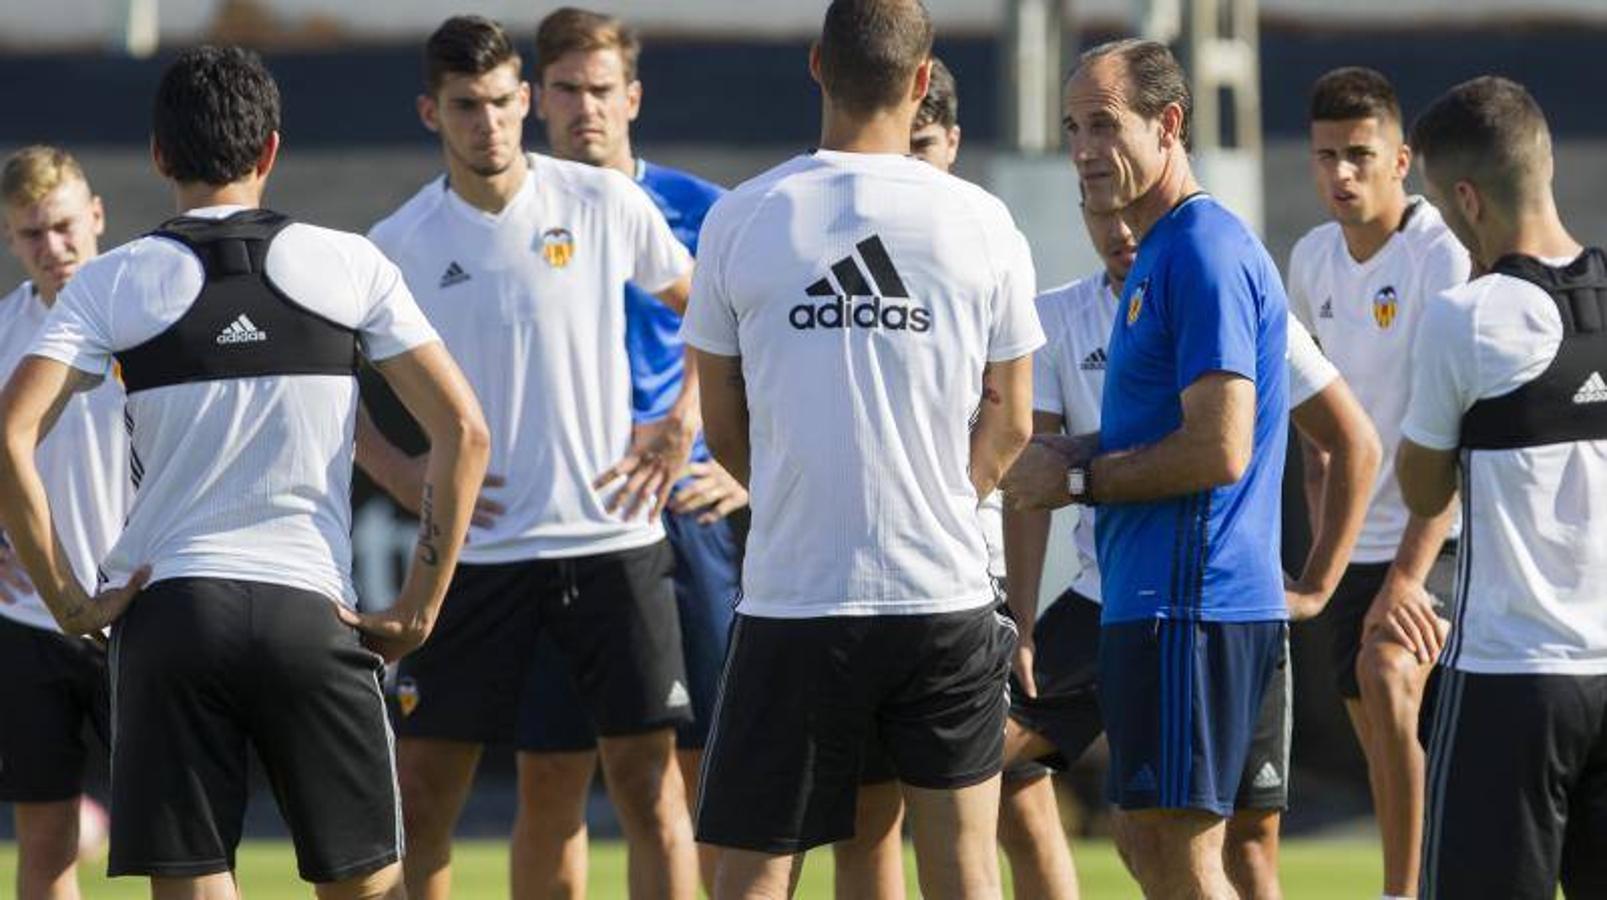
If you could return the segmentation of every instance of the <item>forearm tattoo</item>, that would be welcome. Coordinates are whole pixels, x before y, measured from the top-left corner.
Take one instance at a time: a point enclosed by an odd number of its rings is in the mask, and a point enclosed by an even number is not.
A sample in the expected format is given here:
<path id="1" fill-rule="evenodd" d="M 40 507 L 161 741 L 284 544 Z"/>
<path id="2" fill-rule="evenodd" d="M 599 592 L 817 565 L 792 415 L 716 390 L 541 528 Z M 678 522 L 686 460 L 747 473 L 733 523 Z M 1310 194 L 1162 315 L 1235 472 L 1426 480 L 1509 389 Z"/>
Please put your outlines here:
<path id="1" fill-rule="evenodd" d="M 433 485 L 427 481 L 423 486 L 420 508 L 420 531 L 418 541 L 418 553 L 420 561 L 432 567 L 438 564 L 439 556 L 437 541 L 440 535 L 440 528 L 435 522 L 433 500 Z"/>

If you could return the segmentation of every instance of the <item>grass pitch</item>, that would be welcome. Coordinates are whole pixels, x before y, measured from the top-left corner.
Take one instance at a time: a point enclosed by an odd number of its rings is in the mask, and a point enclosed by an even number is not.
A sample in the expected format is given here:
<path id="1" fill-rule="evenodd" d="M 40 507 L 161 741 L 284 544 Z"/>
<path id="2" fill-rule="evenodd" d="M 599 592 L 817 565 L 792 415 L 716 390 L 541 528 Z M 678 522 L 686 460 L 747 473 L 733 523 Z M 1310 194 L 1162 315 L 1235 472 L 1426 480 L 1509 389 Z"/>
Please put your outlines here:
<path id="1" fill-rule="evenodd" d="M 1347 839 L 1290 841 L 1284 845 L 1282 867 L 1285 894 L 1301 900 L 1337 900 L 1376 895 L 1381 881 L 1376 842 Z M 257 842 L 244 843 L 239 854 L 239 876 L 243 895 L 250 900 L 303 900 L 312 896 L 311 887 L 297 880 L 293 853 L 287 842 Z M 507 850 L 504 841 L 470 841 L 457 844 L 454 859 L 454 895 L 469 900 L 493 900 L 507 897 Z M 1108 842 L 1087 842 L 1074 847 L 1082 894 L 1087 900 L 1127 900 L 1141 896 Z M 589 896 L 603 900 L 626 897 L 624 844 L 600 841 L 592 845 Z M 103 861 L 87 864 L 82 878 L 85 900 L 142 900 L 149 895 L 142 879 L 105 879 Z M 809 900 L 828 900 L 831 896 L 831 853 L 817 850 L 809 856 L 797 896 Z M 0 843 L 0 896 L 10 896 L 15 882 L 16 853 L 14 844 Z M 906 854 L 910 897 L 916 896 L 913 855 Z"/>

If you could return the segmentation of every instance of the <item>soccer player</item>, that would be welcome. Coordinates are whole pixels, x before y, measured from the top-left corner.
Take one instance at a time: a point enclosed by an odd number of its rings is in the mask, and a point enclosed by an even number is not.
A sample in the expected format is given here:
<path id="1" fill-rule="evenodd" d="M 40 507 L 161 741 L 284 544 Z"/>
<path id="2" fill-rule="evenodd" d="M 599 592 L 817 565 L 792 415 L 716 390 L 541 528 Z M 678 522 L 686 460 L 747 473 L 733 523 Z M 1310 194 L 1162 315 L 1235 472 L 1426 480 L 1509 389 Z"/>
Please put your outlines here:
<path id="1" fill-rule="evenodd" d="M 1232 815 L 1259 710 L 1284 646 L 1288 614 L 1279 559 L 1280 485 L 1288 416 L 1285 367 L 1287 304 L 1276 268 L 1248 227 L 1197 187 L 1187 157 L 1190 100 L 1183 72 L 1164 45 L 1127 39 L 1085 52 L 1067 85 L 1065 117 L 1086 206 L 1095 213 L 1117 211 L 1140 243 L 1109 342 L 1099 433 L 1072 437 L 1040 436 L 1023 455 L 1007 486 L 1019 505 L 1097 504 L 1096 537 L 1103 600 L 1098 675 L 1111 756 L 1109 794 L 1118 807 L 1118 841 L 1128 865 L 1150 896 L 1234 897 L 1223 863 L 1225 819 Z"/>
<path id="2" fill-rule="evenodd" d="M 0 514 L 11 542 L 63 632 L 88 635 L 110 625 L 113 725 L 111 875 L 148 875 L 155 898 L 235 898 L 233 868 L 248 789 L 248 747 L 255 749 L 290 827 L 301 875 L 325 898 L 377 898 L 399 885 L 402 840 L 399 798 L 379 674 L 384 664 L 424 642 L 438 614 L 485 466 L 487 435 L 475 398 L 416 306 L 394 266 L 363 238 L 291 221 L 258 205 L 280 148 L 278 88 L 255 55 L 235 48 L 203 47 L 181 53 L 162 75 L 155 104 L 152 147 L 155 168 L 171 183 L 181 214 L 150 234 L 86 263 L 68 285 L 2 395 L 4 442 L 0 455 Z M 359 359 L 371 361 L 422 423 L 430 442 L 419 541 L 401 594 L 386 612 L 357 614 L 350 570 L 350 479 Z M 86 591 L 56 548 L 66 546 L 34 461 L 34 449 L 72 393 L 115 374 L 125 384 L 136 494 L 123 532 L 102 562 L 100 593 Z"/>
<path id="3" fill-rule="evenodd" d="M 1048 768 L 1030 760 L 1005 769 L 1001 782 L 999 837 L 1013 869 L 1013 884 L 1025 895 L 1050 900 L 1075 896 L 1076 879 Z M 872 740 L 859 789 L 854 838 L 833 844 L 836 895 L 853 898 L 900 898 L 905 896 L 902 838 L 903 804 L 895 774 L 876 740 Z M 934 56 L 928 89 L 916 113 L 911 136 L 911 154 L 948 173 L 956 160 L 960 142 L 957 89 L 954 77 L 941 60 Z M 989 553 L 989 573 L 1002 589 L 1005 572 L 1002 527 L 1002 497 L 997 491 L 985 498 L 979 509 Z"/>
<path id="4" fill-rule="evenodd" d="M 1460 489 L 1463 528 L 1450 630 L 1435 700 L 1427 777 L 1427 814 L 1419 895 L 1427 900 L 1468 897 L 1553 898 L 1559 881 L 1566 897 L 1607 897 L 1607 591 L 1607 257 L 1600 247 L 1581 248 L 1558 217 L 1552 190 L 1553 160 L 1549 130 L 1541 108 L 1523 87 L 1504 78 L 1482 77 L 1456 86 L 1428 107 L 1413 126 L 1412 140 L 1429 195 L 1485 275 L 1431 299 L 1414 345 L 1412 387 L 1397 458 L 1400 486 L 1407 506 L 1422 517 L 1438 517 Z"/>
<path id="5" fill-rule="evenodd" d="M 1005 517 L 1011 572 L 1010 601 L 1018 621 L 1037 621 L 1031 637 L 1024 634 L 1006 739 L 1006 762 L 1044 759 L 1058 766 L 1076 760 L 1103 729 L 1096 700 L 1101 590 L 1091 510 L 1084 510 L 1073 531 L 1080 565 L 1077 581 L 1038 616 L 1038 596 L 1050 527 L 1048 511 L 1011 509 Z M 1307 619 L 1319 612 L 1338 583 L 1362 524 L 1380 454 L 1376 432 L 1337 372 L 1296 320 L 1290 322 L 1288 350 L 1289 396 L 1293 424 L 1331 456 L 1331 464 L 1322 487 L 1322 513 L 1304 571 L 1287 589 L 1291 619 Z M 1098 431 L 1109 336 L 1137 246 L 1129 227 L 1114 212 L 1096 213 L 1084 207 L 1083 217 L 1091 240 L 1104 262 L 1104 271 L 1040 295 L 1037 305 L 1048 343 L 1034 355 L 1034 426 L 1039 434 L 1079 434 Z M 1240 897 L 1263 899 L 1281 897 L 1277 863 L 1281 812 L 1287 805 L 1291 686 L 1285 650 L 1264 699 L 1225 840 L 1225 865 Z M 1024 881 L 1018 866 L 1015 881 L 1028 896 L 1050 896 L 1051 885 Z"/>
<path id="6" fill-rule="evenodd" d="M 1454 522 L 1454 510 L 1433 521 L 1410 516 L 1402 501 L 1392 465 L 1413 371 L 1412 345 L 1431 297 L 1468 279 L 1469 258 L 1432 204 L 1404 190 L 1411 157 L 1395 92 L 1384 76 L 1368 68 L 1341 68 L 1323 75 L 1314 85 L 1311 102 L 1312 171 L 1319 196 L 1334 220 L 1306 234 L 1292 251 L 1288 273 L 1289 304 L 1353 388 L 1381 436 L 1385 454 L 1353 560 L 1330 604 L 1334 680 L 1365 753 L 1384 853 L 1384 896 L 1410 896 L 1416 883 L 1423 814 L 1423 753 L 1418 738 L 1419 710 L 1432 664 L 1438 618 L 1430 589 L 1443 595 L 1450 589 L 1451 560 L 1440 551 Z M 1306 453 L 1308 484 L 1321 484 L 1324 462 L 1322 453 Z M 1385 639 L 1373 626 L 1399 621 L 1406 639 Z"/>
<path id="7" fill-rule="evenodd" d="M 0 547 L 0 802 L 12 803 L 18 851 L 15 896 L 20 900 L 74 900 L 79 896 L 76 867 L 85 764 L 91 752 L 101 752 L 109 739 L 105 652 L 98 643 L 62 633 L 10 550 Z M 0 371 L 9 374 L 22 360 L 71 276 L 98 253 L 97 240 L 104 230 L 104 210 L 78 163 L 66 150 L 34 145 L 11 154 L 0 171 L 0 200 L 8 244 L 29 278 L 0 301 Z M 70 400 L 36 455 L 54 519 L 61 524 L 67 565 L 81 586 L 94 587 L 97 563 L 116 540 L 132 496 L 121 384 L 111 378 Z M 86 724 L 101 741 L 99 747 L 85 744 Z"/>
<path id="8" fill-rule="evenodd" d="M 636 157 L 629 130 L 640 109 L 642 86 L 636 74 L 641 45 L 635 30 L 616 18 L 567 6 L 543 18 L 536 35 L 536 109 L 555 157 L 615 169 L 634 180 L 664 215 L 677 239 L 694 255 L 704 215 L 724 190 L 690 174 Z M 711 458 L 699 434 L 685 478 L 681 477 L 662 521 L 675 556 L 675 589 L 693 720 L 676 730 L 678 759 L 688 798 L 695 798 L 700 765 L 739 584 L 740 542 L 729 515 L 747 505 L 747 491 Z M 531 699 L 524 788 L 533 799 L 515 835 L 515 879 L 548 886 L 561 862 L 558 879 L 571 897 L 584 894 L 586 870 L 585 804 L 596 762 L 596 737 L 580 699 L 545 640 L 534 664 L 561 667 Z M 676 407 L 697 398 L 682 390 L 685 352 L 678 333 L 682 317 L 636 284 L 625 286 L 626 340 L 631 376 L 631 409 L 634 422 L 646 425 L 697 411 Z M 703 885 L 713 890 L 713 853 L 704 847 L 699 854 Z"/>
<path id="9" fill-rule="evenodd" d="M 561 678 L 579 693 L 630 848 L 632 894 L 639 897 L 682 898 L 696 891 L 697 867 L 684 789 L 674 756 L 674 730 L 691 717 L 673 583 L 674 558 L 658 516 L 660 499 L 686 464 L 696 426 L 695 408 L 632 430 L 624 287 L 630 281 L 674 307 L 684 307 L 692 261 L 646 193 L 620 172 L 523 152 L 520 137 L 531 100 L 519 57 L 501 26 L 485 18 L 460 15 L 444 22 L 427 41 L 420 118 L 440 138 L 447 171 L 372 230 L 374 241 L 393 259 L 485 405 L 492 435 L 491 470 L 501 477 L 483 492 L 494 513 L 472 528 L 440 627 L 430 643 L 398 669 L 399 756 L 410 843 L 406 880 L 415 899 L 447 896 L 452 831 L 485 743 L 515 743 L 523 783 L 517 832 L 529 834 L 541 798 L 528 788 L 537 763 L 530 751 L 541 707 L 529 705 Z M 373 433 L 359 462 L 405 506 L 417 504 L 417 465 Z M 561 664 L 530 665 L 542 634 Z M 629 476 L 624 498 L 600 489 L 616 472 Z M 520 882 L 522 893 L 546 889 Z"/>
<path id="10" fill-rule="evenodd" d="M 698 840 L 721 846 L 717 898 L 790 894 L 805 850 L 852 835 L 863 751 L 873 730 L 893 762 L 912 821 L 922 891 L 932 897 L 993 897 L 1000 891 L 995 843 L 1006 679 L 1015 629 L 996 609 L 977 506 L 1029 436 L 1030 358 L 1042 337 L 1030 307 L 1034 276 L 1026 243 L 997 199 L 908 155 L 912 121 L 929 84 L 932 25 L 917 0 L 836 0 L 829 8 L 809 65 L 824 94 L 821 149 L 787 162 L 723 197 L 705 222 L 697 280 L 682 334 L 697 351 L 709 441 L 718 459 L 752 490 L 754 511 L 743 590 L 707 755 L 698 818 Z"/>

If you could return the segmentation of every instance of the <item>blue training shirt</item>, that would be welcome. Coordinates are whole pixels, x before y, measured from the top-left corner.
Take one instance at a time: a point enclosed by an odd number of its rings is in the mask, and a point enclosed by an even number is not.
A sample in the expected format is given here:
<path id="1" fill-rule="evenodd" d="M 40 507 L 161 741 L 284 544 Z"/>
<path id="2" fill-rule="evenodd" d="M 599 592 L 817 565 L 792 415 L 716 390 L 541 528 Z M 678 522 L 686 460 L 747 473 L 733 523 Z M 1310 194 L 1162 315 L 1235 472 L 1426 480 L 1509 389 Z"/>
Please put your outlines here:
<path id="1" fill-rule="evenodd" d="M 684 344 L 679 335 L 681 317 L 637 285 L 626 284 L 626 343 L 631 377 L 633 422 L 653 422 L 667 415 L 681 391 L 684 372 Z M 660 209 L 675 236 L 696 256 L 700 229 L 710 207 L 724 192 L 723 188 L 683 172 L 637 160 L 636 181 Z M 696 439 L 691 459 L 697 462 L 711 459 L 701 432 Z"/>
<path id="2" fill-rule="evenodd" d="M 1102 404 L 1101 452 L 1109 452 L 1156 443 L 1182 424 L 1182 391 L 1208 372 L 1225 371 L 1251 379 L 1257 388 L 1252 459 L 1238 483 L 1160 501 L 1101 505 L 1095 520 L 1106 624 L 1151 619 L 1239 622 L 1287 619 L 1280 560 L 1281 494 L 1288 417 L 1285 352 L 1288 302 L 1274 262 L 1249 227 L 1215 200 L 1202 194 L 1186 200 L 1153 226 L 1142 240 L 1112 329 Z"/>

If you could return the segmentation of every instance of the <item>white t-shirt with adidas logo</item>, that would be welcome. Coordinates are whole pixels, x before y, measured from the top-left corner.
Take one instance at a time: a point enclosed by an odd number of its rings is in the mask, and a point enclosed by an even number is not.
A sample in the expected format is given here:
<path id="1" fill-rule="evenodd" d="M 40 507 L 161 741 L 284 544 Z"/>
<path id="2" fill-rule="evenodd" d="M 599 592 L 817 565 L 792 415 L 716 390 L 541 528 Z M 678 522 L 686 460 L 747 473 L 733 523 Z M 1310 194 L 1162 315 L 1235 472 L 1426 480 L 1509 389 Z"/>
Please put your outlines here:
<path id="1" fill-rule="evenodd" d="M 129 444 L 124 419 L 124 391 L 116 378 L 106 378 L 96 387 L 73 395 L 34 455 L 55 525 L 74 573 L 87 590 L 95 589 L 97 566 L 118 537 L 133 496 L 129 473 Z M 0 378 L 7 378 L 17 368 L 47 319 L 50 310 L 28 282 L 0 300 Z M 0 603 L 0 616 L 33 627 L 57 631 L 56 621 L 37 595 L 30 592 L 14 604 Z"/>
<path id="2" fill-rule="evenodd" d="M 1414 367 L 1412 348 L 1428 301 L 1440 292 L 1467 281 L 1471 265 L 1465 249 L 1450 231 L 1436 208 L 1421 197 L 1412 197 L 1405 224 L 1368 261 L 1359 264 L 1351 257 L 1338 222 L 1330 222 L 1311 230 L 1292 250 L 1286 282 L 1291 312 L 1307 327 L 1342 374 L 1378 431 L 1384 453 L 1364 524 L 1352 557 L 1356 563 L 1392 562 L 1409 516 L 1396 481 L 1393 462 Z"/>
<path id="3" fill-rule="evenodd" d="M 1036 298 L 1037 311 L 1047 339 L 1045 346 L 1034 354 L 1034 409 L 1062 417 L 1066 434 L 1077 435 L 1099 431 L 1108 344 L 1119 300 L 1102 272 L 1047 291 Z M 1288 400 L 1291 410 L 1303 404 L 1332 383 L 1339 374 L 1292 314 L 1288 324 Z M 1072 533 L 1078 560 L 1078 573 L 1070 587 L 1081 595 L 1097 602 L 1103 600 L 1094 534 L 1095 510 L 1081 507 Z"/>
<path id="4" fill-rule="evenodd" d="M 469 206 L 438 177 L 372 230 L 370 237 L 400 266 L 409 286 L 477 393 L 492 434 L 489 471 L 507 478 L 505 485 L 484 492 L 507 509 L 491 527 L 473 527 L 461 560 L 481 564 L 598 554 L 646 546 L 665 536 L 656 516 L 626 520 L 605 510 L 606 496 L 591 489 L 590 482 L 627 452 L 632 434 L 629 373 L 625 347 L 624 285 L 628 281 L 656 293 L 688 273 L 692 260 L 646 194 L 627 177 L 615 171 L 529 154 L 530 171 L 516 197 L 497 215 Z"/>
<path id="5" fill-rule="evenodd" d="M 109 583 L 122 584 L 142 563 L 153 565 L 152 581 L 187 576 L 259 581 L 314 591 L 350 605 L 356 599 L 351 577 L 351 477 L 357 390 L 356 378 L 345 376 L 293 375 L 182 383 L 135 392 L 126 400 L 139 483 L 126 526 L 101 567 Z M 113 372 L 114 353 L 137 346 L 163 332 L 189 310 L 205 284 L 202 264 L 186 246 L 164 237 L 138 238 L 87 263 L 67 285 L 30 352 L 102 377 Z M 298 305 L 356 332 L 363 356 L 378 362 L 437 339 L 393 265 L 363 237 L 297 222 L 286 227 L 271 244 L 265 262 L 266 275 Z M 221 345 L 256 333 L 271 347 L 275 336 L 238 319 L 217 336 Z M 188 211 L 188 216 L 222 218 L 242 207 L 222 206 Z"/>
<path id="6" fill-rule="evenodd" d="M 1502 450 L 1475 450 L 1464 455 L 1460 484 L 1467 518 L 1453 606 L 1454 628 L 1442 662 L 1462 671 L 1503 674 L 1607 674 L 1607 440 Z M 1502 274 L 1490 274 L 1444 293 L 1429 305 L 1414 351 L 1411 405 L 1401 429 L 1405 438 L 1429 449 L 1457 449 L 1463 415 L 1477 400 L 1506 394 L 1539 376 L 1550 366 L 1562 342 L 1562 323 L 1554 301 L 1536 285 Z M 1607 371 L 1595 371 L 1579 386 L 1574 402 L 1607 402 Z"/>
<path id="7" fill-rule="evenodd" d="M 734 190 L 715 205 L 704 224 L 693 297 L 682 331 L 687 342 L 708 353 L 742 357 L 750 419 L 753 523 L 745 564 L 742 614 L 786 618 L 838 615 L 932 614 L 970 609 L 994 602 L 976 496 L 968 477 L 970 418 L 980 403 L 984 365 L 1027 356 L 1044 341 L 1033 308 L 1034 272 L 1027 244 L 1002 203 L 980 188 L 905 156 L 819 152 L 795 158 Z"/>

